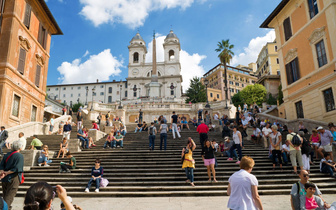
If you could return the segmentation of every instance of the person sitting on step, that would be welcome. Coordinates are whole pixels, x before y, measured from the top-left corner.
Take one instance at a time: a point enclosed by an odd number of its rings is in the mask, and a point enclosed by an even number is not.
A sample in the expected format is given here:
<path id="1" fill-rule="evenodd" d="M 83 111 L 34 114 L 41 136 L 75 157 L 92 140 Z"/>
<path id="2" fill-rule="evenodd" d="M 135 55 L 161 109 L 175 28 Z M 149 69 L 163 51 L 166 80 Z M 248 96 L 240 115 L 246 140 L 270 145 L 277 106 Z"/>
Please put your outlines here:
<path id="1" fill-rule="evenodd" d="M 143 124 L 141 121 L 139 124 L 138 122 L 136 129 L 135 127 L 135 132 L 134 133 L 138 132 L 137 131 L 141 132 L 143 128 Z"/>
<path id="2" fill-rule="evenodd" d="M 116 136 L 115 137 L 115 141 L 111 141 L 113 142 L 113 148 L 117 148 L 115 147 L 119 146 L 122 148 L 123 148 L 123 137 L 120 132 L 121 131 L 118 131 Z"/>
<path id="3" fill-rule="evenodd" d="M 104 169 L 100 165 L 101 162 L 100 159 L 96 159 L 95 161 L 95 165 L 91 170 L 91 178 L 88 183 L 86 187 L 85 192 L 87 192 L 88 193 L 91 186 L 92 182 L 94 182 L 96 183 L 96 187 L 95 192 L 99 192 L 100 182 L 103 175 Z"/>
<path id="4" fill-rule="evenodd" d="M 48 164 L 52 162 L 52 160 L 49 160 L 49 152 L 48 145 L 43 145 L 43 147 L 40 153 L 40 155 L 38 159 L 38 164 L 39 166 L 43 165 L 45 166 L 49 166 Z"/>
<path id="5" fill-rule="evenodd" d="M 108 145 L 112 150 L 114 143 L 112 142 L 116 140 L 113 134 L 113 130 L 112 128 L 106 139 L 106 143 L 105 141 L 103 148 L 104 150 Z"/>
<path id="6" fill-rule="evenodd" d="M 60 173 L 64 172 L 71 173 L 70 169 L 75 169 L 76 167 L 76 161 L 75 157 L 72 156 L 69 150 L 66 154 L 66 156 L 69 160 L 69 164 L 67 164 L 63 162 L 61 162 L 60 169 L 59 173 L 60 171 Z"/>
<path id="7" fill-rule="evenodd" d="M 324 157 L 325 158 L 321 159 L 320 164 L 320 171 L 323 173 L 329 173 L 331 177 L 336 178 L 336 175 L 334 175 L 334 172 L 336 172 L 336 163 L 331 160 L 331 156 L 330 153 L 326 152 L 324 153 Z"/>
<path id="8" fill-rule="evenodd" d="M 37 135 L 33 135 L 33 139 L 31 143 L 31 148 L 29 149 L 34 150 L 36 148 L 37 150 L 41 150 L 43 144 L 37 137 Z"/>
<path id="9" fill-rule="evenodd" d="M 230 140 L 230 138 L 229 137 L 225 137 L 224 140 L 225 140 L 224 143 L 224 147 L 223 154 L 225 157 L 225 153 L 226 154 L 228 158 L 227 160 L 233 160 L 231 157 L 230 159 L 231 155 L 230 147 L 231 148 L 233 146 L 234 142 Z M 232 156 L 234 156 L 235 159 L 238 160 L 238 156 L 236 150 L 234 150 L 236 149 L 232 150 L 233 155 Z"/>
<path id="10" fill-rule="evenodd" d="M 58 153 L 57 157 L 58 159 L 60 155 L 62 152 L 62 157 L 63 159 L 65 155 L 68 151 L 68 144 L 67 137 L 66 138 L 65 136 L 60 144 L 60 149 Z"/>
<path id="11" fill-rule="evenodd" d="M 86 130 L 85 126 L 83 129 L 79 129 L 77 132 L 77 137 L 81 142 L 81 148 L 84 149 L 84 148 L 88 149 L 89 147 L 89 140 L 88 140 L 86 132 L 83 131 Z"/>
<path id="12" fill-rule="evenodd" d="M 187 120 L 185 118 L 181 120 L 181 130 L 184 128 L 188 128 L 186 129 L 190 130 Z"/>
<path id="13" fill-rule="evenodd" d="M 143 122 L 142 132 L 143 131 L 148 131 L 148 124 L 147 126 L 146 122 Z"/>

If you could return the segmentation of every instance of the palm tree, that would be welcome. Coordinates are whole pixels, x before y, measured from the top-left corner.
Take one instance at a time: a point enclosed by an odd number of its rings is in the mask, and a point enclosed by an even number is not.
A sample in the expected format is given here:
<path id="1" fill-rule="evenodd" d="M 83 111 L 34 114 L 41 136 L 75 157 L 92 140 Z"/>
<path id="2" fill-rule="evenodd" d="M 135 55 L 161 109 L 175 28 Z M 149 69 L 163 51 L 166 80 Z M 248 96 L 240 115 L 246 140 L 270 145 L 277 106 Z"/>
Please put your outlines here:
<path id="1" fill-rule="evenodd" d="M 217 44 L 218 48 L 214 51 L 219 52 L 220 52 L 218 56 L 222 65 L 224 66 L 224 73 L 225 77 L 224 81 L 225 85 L 226 106 L 225 108 L 227 109 L 228 107 L 227 101 L 228 99 L 228 94 L 227 75 L 227 64 L 229 64 L 234 54 L 232 50 L 234 47 L 235 46 L 229 43 L 229 39 L 226 40 L 223 40 Z"/>

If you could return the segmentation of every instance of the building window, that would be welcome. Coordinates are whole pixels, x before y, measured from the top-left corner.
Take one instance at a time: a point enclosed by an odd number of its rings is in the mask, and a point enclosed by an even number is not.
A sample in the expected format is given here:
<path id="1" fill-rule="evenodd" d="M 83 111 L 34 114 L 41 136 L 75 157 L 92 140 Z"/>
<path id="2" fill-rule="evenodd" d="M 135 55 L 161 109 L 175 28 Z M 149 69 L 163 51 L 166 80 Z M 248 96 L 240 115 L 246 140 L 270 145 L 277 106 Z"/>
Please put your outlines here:
<path id="1" fill-rule="evenodd" d="M 296 102 L 295 104 L 297 116 L 297 118 L 304 118 L 303 108 L 302 103 L 302 101 L 298 101 L 300 102 Z"/>
<path id="2" fill-rule="evenodd" d="M 26 56 L 26 50 L 22 48 L 20 48 L 19 61 L 17 70 L 18 70 L 20 74 L 24 75 L 25 62 Z"/>
<path id="3" fill-rule="evenodd" d="M 237 88 L 236 93 L 239 93 L 239 90 Z"/>
<path id="4" fill-rule="evenodd" d="M 253 85 L 255 82 L 253 79 L 252 81 Z"/>
<path id="5" fill-rule="evenodd" d="M 64 99 L 66 96 L 66 94 L 63 94 Z"/>
<path id="6" fill-rule="evenodd" d="M 70 107 L 72 107 L 72 101 L 70 101 Z"/>
<path id="7" fill-rule="evenodd" d="M 58 97 L 58 96 L 57 94 L 55 97 L 55 101 Z"/>
<path id="8" fill-rule="evenodd" d="M 133 61 L 134 63 L 138 63 L 139 61 L 139 53 L 137 52 L 136 51 L 133 55 Z"/>
<path id="9" fill-rule="evenodd" d="M 174 50 L 170 50 L 169 53 L 169 61 L 175 60 L 174 59 Z"/>
<path id="10" fill-rule="evenodd" d="M 108 92 L 111 93 L 112 93 L 112 87 L 109 87 Z"/>
<path id="11" fill-rule="evenodd" d="M 316 50 L 318 62 L 319 67 L 321 67 L 325 65 L 326 63 L 327 65 L 327 59 L 325 47 L 324 42 L 322 39 L 321 41 L 316 44 L 315 47 L 316 45 Z"/>
<path id="12" fill-rule="evenodd" d="M 14 94 L 14 97 L 12 109 L 12 115 L 16 117 L 19 117 L 20 101 L 21 98 L 18 96 Z"/>
<path id="13" fill-rule="evenodd" d="M 24 24 L 27 28 L 28 30 L 30 26 L 31 12 L 31 6 L 27 3 L 26 2 L 25 14 L 23 24 L 24 22 Z M 1 4 L 2 2 L 3 1 L 0 1 Z M 0 5 L 0 6 L 1 7 L 3 5 Z"/>
<path id="14" fill-rule="evenodd" d="M 277 52 L 277 46 L 275 46 L 275 52 Z"/>
<path id="15" fill-rule="evenodd" d="M 217 99 L 219 99 L 219 94 L 217 94 Z"/>
<path id="16" fill-rule="evenodd" d="M 285 41 L 286 41 L 291 38 L 292 34 L 291 24 L 290 17 L 288 17 L 288 18 L 284 20 L 283 25 L 285 37 Z"/>
<path id="17" fill-rule="evenodd" d="M 311 20 L 315 15 L 319 14 L 318 13 L 318 9 L 317 0 L 308 0 L 309 12 Z"/>
<path id="18" fill-rule="evenodd" d="M 281 75 L 280 72 L 280 70 L 277 70 L 277 75 Z"/>
<path id="19" fill-rule="evenodd" d="M 36 67 L 35 82 L 35 84 L 38 88 L 40 85 L 40 81 L 41 67 L 42 66 L 38 65 Z"/>
<path id="20" fill-rule="evenodd" d="M 31 120 L 32 122 L 36 121 L 37 107 L 33 105 L 32 108 L 31 116 Z"/>
<path id="21" fill-rule="evenodd" d="M 210 97 L 212 98 L 213 97 L 213 93 L 210 93 Z"/>
<path id="22" fill-rule="evenodd" d="M 77 88 L 78 90 L 82 88 L 80 87 Z"/>
<path id="23" fill-rule="evenodd" d="M 100 92 L 100 95 L 103 96 L 104 94 L 104 92 Z"/>
<path id="24" fill-rule="evenodd" d="M 174 94 L 174 90 L 171 90 L 170 93 L 173 97 Z"/>
<path id="25" fill-rule="evenodd" d="M 244 87 L 244 84 L 242 84 L 242 87 Z"/>
<path id="26" fill-rule="evenodd" d="M 66 87 L 63 87 L 63 90 L 66 90 Z"/>
<path id="27" fill-rule="evenodd" d="M 332 90 L 332 88 L 330 88 L 328 89 L 323 91 L 324 99 L 326 110 L 327 112 L 335 110 L 335 105 L 334 98 Z"/>
<path id="28" fill-rule="evenodd" d="M 125 90 L 125 96 L 127 99 L 128 95 L 127 97 L 128 93 L 127 90 L 126 92 Z"/>
<path id="29" fill-rule="evenodd" d="M 266 61 L 266 68 L 269 64 L 268 61 Z"/>
<path id="30" fill-rule="evenodd" d="M 73 95 L 72 93 L 70 97 L 73 97 Z"/>
<path id="31" fill-rule="evenodd" d="M 137 97 L 137 92 L 135 90 L 133 93 L 134 98 L 135 97 Z"/>
<path id="32" fill-rule="evenodd" d="M 93 92 L 93 96 L 96 96 L 96 92 Z"/>
<path id="33" fill-rule="evenodd" d="M 117 91 L 117 95 L 119 95 L 119 91 Z"/>
<path id="34" fill-rule="evenodd" d="M 78 96 L 79 97 L 82 95 L 79 93 Z"/>
<path id="35" fill-rule="evenodd" d="M 47 35 L 48 34 L 46 29 L 43 27 L 41 23 L 40 22 L 38 36 L 38 41 L 44 49 L 46 49 Z"/>
<path id="36" fill-rule="evenodd" d="M 58 88 L 54 89 L 57 91 L 58 91 Z"/>
<path id="37" fill-rule="evenodd" d="M 104 88 L 104 85 L 101 85 L 100 88 Z"/>
<path id="38" fill-rule="evenodd" d="M 279 64 L 279 58 L 276 59 L 277 64 Z"/>
<path id="39" fill-rule="evenodd" d="M 235 85 L 238 86 L 239 86 L 239 83 L 236 82 Z"/>
<path id="40" fill-rule="evenodd" d="M 108 96 L 108 103 L 112 103 L 112 96 Z"/>
<path id="41" fill-rule="evenodd" d="M 294 60 L 287 64 L 286 65 L 287 82 L 288 84 L 289 85 L 296 81 L 300 79 L 300 75 L 299 68 L 298 58 L 295 58 Z"/>

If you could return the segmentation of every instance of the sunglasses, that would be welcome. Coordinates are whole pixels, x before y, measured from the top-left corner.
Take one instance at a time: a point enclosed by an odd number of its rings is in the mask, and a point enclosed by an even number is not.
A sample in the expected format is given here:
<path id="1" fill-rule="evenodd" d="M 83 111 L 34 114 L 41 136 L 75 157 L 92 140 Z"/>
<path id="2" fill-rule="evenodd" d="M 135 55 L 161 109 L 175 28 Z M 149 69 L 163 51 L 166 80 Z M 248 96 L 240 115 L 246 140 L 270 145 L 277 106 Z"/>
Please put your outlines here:
<path id="1" fill-rule="evenodd" d="M 96 162 L 94 163 L 99 163 L 100 165 L 100 162 Z"/>
<path id="2" fill-rule="evenodd" d="M 304 174 L 303 177 L 309 177 L 309 174 Z"/>

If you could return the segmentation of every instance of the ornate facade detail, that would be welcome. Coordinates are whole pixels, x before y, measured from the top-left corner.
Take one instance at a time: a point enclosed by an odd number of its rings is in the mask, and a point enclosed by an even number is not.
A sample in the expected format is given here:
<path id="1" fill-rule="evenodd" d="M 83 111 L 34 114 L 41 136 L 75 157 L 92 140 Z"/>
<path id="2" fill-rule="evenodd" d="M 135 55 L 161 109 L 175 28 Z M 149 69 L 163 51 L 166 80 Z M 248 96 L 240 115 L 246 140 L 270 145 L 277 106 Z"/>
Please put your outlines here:
<path id="1" fill-rule="evenodd" d="M 297 57 L 297 48 L 293 48 L 295 49 L 290 49 L 285 56 L 285 62 L 286 64 L 293 60 L 293 59 Z"/>
<path id="2" fill-rule="evenodd" d="M 45 64 L 45 59 L 42 57 L 43 56 L 37 53 L 36 54 L 35 56 L 39 65 L 42 66 Z"/>
<path id="3" fill-rule="evenodd" d="M 315 29 L 312 33 L 309 38 L 310 43 L 313 44 L 314 44 L 318 41 L 325 36 L 325 26 L 323 26 L 323 27 Z"/>
<path id="4" fill-rule="evenodd" d="M 20 44 L 27 52 L 31 47 L 31 45 L 27 38 L 24 38 L 24 37 L 20 35 L 19 38 Z"/>

